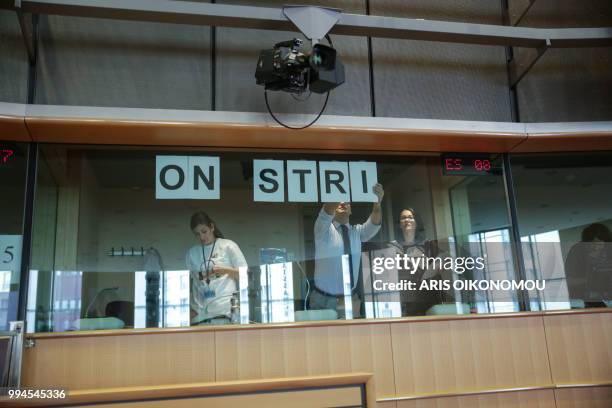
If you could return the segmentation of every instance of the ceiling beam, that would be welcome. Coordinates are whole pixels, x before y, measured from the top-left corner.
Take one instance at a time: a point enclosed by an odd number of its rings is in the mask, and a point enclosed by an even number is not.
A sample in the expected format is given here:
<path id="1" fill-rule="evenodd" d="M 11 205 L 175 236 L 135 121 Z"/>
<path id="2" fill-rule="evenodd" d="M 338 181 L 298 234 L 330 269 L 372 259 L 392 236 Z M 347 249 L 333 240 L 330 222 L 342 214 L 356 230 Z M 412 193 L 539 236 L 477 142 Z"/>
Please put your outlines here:
<path id="1" fill-rule="evenodd" d="M 331 30 L 331 34 L 471 44 L 528 47 L 533 48 L 562 48 L 612 46 L 612 27 L 592 28 L 545 29 L 451 22 L 354 14 L 342 14 L 340 20 Z M 168 23 L 287 31 L 297 31 L 296 27 L 283 15 L 281 8 L 271 8 L 196 2 L 160 0 L 150 0 L 146 2 L 135 0 L 39 0 L 33 1 L 21 0 L 22 11 L 30 13 Z M 0 5 L 6 7 L 9 3 L 1 0 Z"/>

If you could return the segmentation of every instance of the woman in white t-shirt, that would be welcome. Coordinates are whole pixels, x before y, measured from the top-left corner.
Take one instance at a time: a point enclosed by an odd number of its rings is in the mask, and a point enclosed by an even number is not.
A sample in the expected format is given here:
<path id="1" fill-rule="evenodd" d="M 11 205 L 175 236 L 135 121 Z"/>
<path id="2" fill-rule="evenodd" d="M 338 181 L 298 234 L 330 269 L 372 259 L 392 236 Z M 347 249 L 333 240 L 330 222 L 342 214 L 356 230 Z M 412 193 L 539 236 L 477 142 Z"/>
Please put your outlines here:
<path id="1" fill-rule="evenodd" d="M 247 268 L 245 257 L 236 243 L 223 237 L 223 235 L 213 220 L 204 211 L 199 211 L 191 217 L 190 226 L 199 243 L 188 250 L 186 257 L 186 262 L 191 278 L 191 295 L 190 304 L 192 325 L 221 318 L 231 319 L 231 304 L 232 298 L 237 290 L 237 284 L 240 268 Z"/>

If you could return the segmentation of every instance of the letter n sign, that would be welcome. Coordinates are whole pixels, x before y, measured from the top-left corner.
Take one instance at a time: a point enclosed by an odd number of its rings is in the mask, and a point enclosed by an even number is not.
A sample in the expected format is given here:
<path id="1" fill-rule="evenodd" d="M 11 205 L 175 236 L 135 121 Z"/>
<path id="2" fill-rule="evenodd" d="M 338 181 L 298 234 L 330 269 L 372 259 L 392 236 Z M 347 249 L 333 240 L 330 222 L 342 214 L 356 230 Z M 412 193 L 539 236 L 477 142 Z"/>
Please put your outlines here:
<path id="1" fill-rule="evenodd" d="M 197 156 L 156 156 L 156 199 L 220 199 L 220 162 L 219 157 Z"/>

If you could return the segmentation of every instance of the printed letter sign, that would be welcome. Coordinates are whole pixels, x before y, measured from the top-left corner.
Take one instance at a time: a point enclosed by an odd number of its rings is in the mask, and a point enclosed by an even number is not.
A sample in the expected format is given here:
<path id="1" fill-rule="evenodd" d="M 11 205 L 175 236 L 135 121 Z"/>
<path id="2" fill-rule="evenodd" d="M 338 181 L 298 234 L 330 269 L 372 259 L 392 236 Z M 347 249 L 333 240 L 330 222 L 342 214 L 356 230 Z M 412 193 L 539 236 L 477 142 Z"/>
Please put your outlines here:
<path id="1" fill-rule="evenodd" d="M 320 197 L 322 202 L 349 202 L 350 200 L 348 162 L 319 162 Z"/>
<path id="2" fill-rule="evenodd" d="M 253 163 L 254 174 L 253 179 L 254 197 L 254 201 L 259 202 L 282 202 L 285 200 L 284 187 L 284 161 L 280 160 L 254 160 Z"/>
<path id="3" fill-rule="evenodd" d="M 377 182 L 377 166 L 375 162 L 349 162 L 350 174 L 351 194 L 352 202 L 378 202 L 377 196 L 373 192 L 373 187 Z"/>
<path id="4" fill-rule="evenodd" d="M 318 202 L 317 179 L 317 170 L 316 161 L 310 161 L 288 160 L 287 166 L 288 202 Z"/>

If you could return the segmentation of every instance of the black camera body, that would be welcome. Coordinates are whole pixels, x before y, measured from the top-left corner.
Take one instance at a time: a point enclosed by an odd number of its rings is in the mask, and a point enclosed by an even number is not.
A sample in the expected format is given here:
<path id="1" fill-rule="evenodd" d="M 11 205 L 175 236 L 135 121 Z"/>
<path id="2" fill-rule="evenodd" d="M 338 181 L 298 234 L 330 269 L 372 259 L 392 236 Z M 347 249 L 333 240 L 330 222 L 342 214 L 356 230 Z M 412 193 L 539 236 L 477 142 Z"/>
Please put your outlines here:
<path id="1" fill-rule="evenodd" d="M 345 82 L 344 67 L 338 57 L 335 49 L 321 44 L 316 44 L 309 55 L 303 54 L 299 50 L 303 40 L 294 39 L 278 43 L 271 49 L 261 50 L 255 74 L 257 84 L 264 86 L 266 90 L 275 91 L 282 91 L 294 94 L 301 94 L 308 89 L 315 93 L 325 93 Z"/>

